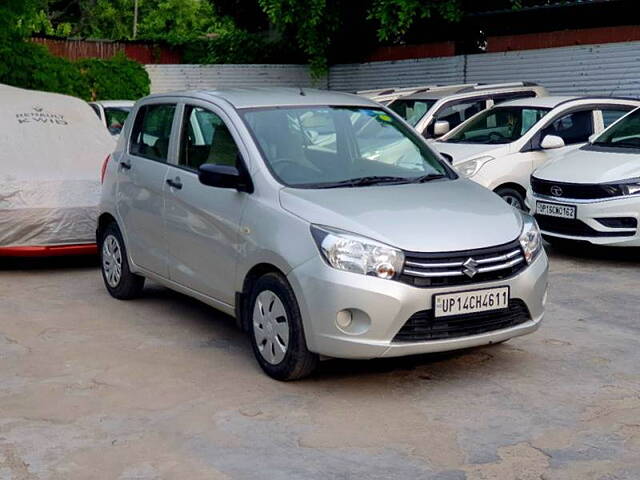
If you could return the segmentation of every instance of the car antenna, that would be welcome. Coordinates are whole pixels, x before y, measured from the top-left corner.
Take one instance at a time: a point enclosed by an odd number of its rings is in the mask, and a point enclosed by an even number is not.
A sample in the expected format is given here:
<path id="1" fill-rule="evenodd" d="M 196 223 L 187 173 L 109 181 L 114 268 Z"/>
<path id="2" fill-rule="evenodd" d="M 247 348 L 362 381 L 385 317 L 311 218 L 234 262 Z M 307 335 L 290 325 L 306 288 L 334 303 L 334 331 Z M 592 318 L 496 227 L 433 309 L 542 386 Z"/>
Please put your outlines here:
<path id="1" fill-rule="evenodd" d="M 306 93 L 304 92 L 302 87 L 300 85 L 299 90 L 299 92 L 301 96 L 306 96 Z"/>

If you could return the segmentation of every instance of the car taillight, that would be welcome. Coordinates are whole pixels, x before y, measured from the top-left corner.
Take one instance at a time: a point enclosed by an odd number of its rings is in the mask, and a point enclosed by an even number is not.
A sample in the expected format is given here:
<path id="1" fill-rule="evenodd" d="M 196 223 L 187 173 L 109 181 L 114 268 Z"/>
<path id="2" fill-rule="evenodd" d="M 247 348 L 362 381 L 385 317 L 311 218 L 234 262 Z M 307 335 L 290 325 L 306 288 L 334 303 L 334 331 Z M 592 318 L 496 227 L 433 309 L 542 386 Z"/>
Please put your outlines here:
<path id="1" fill-rule="evenodd" d="M 103 162 L 101 169 L 100 180 L 102 185 L 104 183 L 104 179 L 109 160 L 110 160 L 111 156 L 112 155 L 108 155 Z"/>

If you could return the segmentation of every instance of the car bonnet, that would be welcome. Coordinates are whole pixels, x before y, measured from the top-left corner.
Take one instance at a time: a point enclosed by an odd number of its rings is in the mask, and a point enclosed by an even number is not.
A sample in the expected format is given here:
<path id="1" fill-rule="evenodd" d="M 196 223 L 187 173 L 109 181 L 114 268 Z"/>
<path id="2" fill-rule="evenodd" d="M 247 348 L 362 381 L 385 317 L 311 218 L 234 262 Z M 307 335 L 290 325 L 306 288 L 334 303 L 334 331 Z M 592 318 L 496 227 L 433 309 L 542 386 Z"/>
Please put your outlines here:
<path id="1" fill-rule="evenodd" d="M 330 226 L 362 235 L 408 251 L 441 252 L 475 249 L 505 244 L 517 238 L 521 231 L 522 221 L 521 215 L 496 195 L 471 181 L 459 179 L 455 180 L 437 180 L 421 184 L 384 185 L 350 188 L 316 189 L 284 188 L 280 191 L 280 203 L 285 210 L 314 224 Z"/>

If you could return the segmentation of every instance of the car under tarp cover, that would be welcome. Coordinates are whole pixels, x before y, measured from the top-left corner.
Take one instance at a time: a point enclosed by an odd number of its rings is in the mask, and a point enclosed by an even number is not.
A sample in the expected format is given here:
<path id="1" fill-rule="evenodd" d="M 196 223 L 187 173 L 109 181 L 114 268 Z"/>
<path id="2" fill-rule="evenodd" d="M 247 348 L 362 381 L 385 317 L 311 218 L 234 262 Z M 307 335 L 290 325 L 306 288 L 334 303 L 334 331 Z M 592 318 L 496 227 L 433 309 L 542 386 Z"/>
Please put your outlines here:
<path id="1" fill-rule="evenodd" d="M 0 250 L 12 247 L 63 246 L 95 243 L 97 208 L 100 195 L 100 168 L 103 161 L 114 149 L 115 142 L 86 102 L 69 96 L 21 89 L 0 84 Z"/>

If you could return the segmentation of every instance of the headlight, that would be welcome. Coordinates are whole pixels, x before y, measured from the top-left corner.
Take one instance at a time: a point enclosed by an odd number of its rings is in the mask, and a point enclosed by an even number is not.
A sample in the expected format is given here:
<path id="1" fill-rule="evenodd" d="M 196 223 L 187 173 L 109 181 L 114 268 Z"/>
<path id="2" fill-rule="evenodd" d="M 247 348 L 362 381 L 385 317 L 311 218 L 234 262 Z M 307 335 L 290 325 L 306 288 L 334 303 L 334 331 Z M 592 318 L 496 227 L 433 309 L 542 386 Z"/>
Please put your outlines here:
<path id="1" fill-rule="evenodd" d="M 640 179 L 633 179 L 628 181 L 621 184 L 620 187 L 623 195 L 633 195 L 640 194 Z"/>
<path id="2" fill-rule="evenodd" d="M 404 255 L 402 251 L 359 235 L 323 226 L 311 225 L 311 233 L 323 257 L 330 266 L 336 269 L 359 274 L 374 276 L 385 279 L 393 279 L 401 272 L 404 262 Z"/>
<path id="3" fill-rule="evenodd" d="M 484 157 L 473 158 L 475 159 L 465 161 L 455 166 L 456 170 L 463 176 L 468 178 L 473 176 L 481 169 L 483 165 L 495 158 L 491 156 L 482 156 Z"/>
<path id="4" fill-rule="evenodd" d="M 532 216 L 526 214 L 522 214 L 523 220 L 523 229 L 519 239 L 519 241 L 522 247 L 525 258 L 528 264 L 531 264 L 542 249 L 542 240 L 540 231 L 536 221 Z"/>

